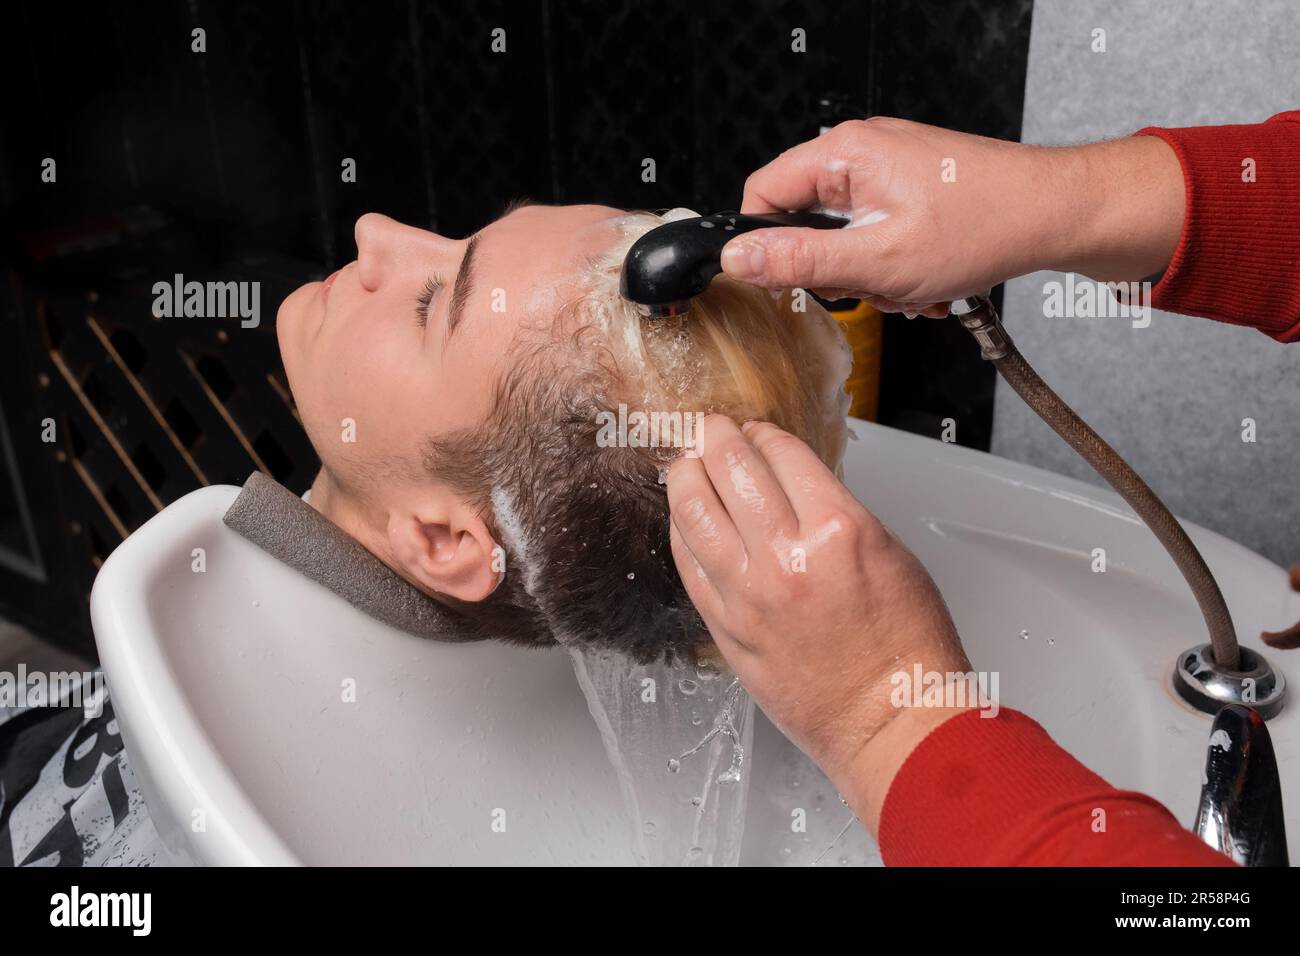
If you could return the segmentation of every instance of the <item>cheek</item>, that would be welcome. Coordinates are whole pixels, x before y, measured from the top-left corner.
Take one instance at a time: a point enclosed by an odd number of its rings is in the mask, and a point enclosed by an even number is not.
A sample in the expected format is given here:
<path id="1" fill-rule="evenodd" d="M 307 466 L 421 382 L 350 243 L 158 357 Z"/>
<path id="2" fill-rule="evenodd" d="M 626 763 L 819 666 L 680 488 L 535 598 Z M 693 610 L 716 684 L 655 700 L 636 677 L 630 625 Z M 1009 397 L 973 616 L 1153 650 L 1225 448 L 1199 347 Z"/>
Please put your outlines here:
<path id="1" fill-rule="evenodd" d="M 376 430 L 376 414 L 389 399 L 388 384 L 371 352 L 362 351 L 363 342 L 352 342 L 348 336 L 340 336 L 326 342 L 312 361 L 311 382 L 307 391 L 310 408 L 302 409 L 304 425 L 323 460 L 333 463 L 331 456 L 345 450 L 360 452 L 373 444 Z"/>
<path id="2" fill-rule="evenodd" d="M 317 315 L 290 316 L 294 303 L 287 300 L 281 311 L 288 320 L 280 331 L 286 369 L 302 423 L 320 459 L 340 478 L 346 480 L 358 462 L 402 457 L 410 453 L 415 438 L 429 429 L 429 410 L 442 407 L 435 376 L 423 351 L 418 328 L 412 316 L 409 326 L 401 324 L 402 303 L 368 302 L 352 310 L 333 313 L 322 324 Z"/>
<path id="3" fill-rule="evenodd" d="M 314 387 L 317 406 L 315 419 L 309 432 L 323 459 L 330 454 L 354 461 L 402 458 L 409 455 L 416 439 L 427 424 L 427 410 L 438 406 L 414 324 L 409 329 L 384 321 L 356 321 L 336 328 L 324 349 Z"/>

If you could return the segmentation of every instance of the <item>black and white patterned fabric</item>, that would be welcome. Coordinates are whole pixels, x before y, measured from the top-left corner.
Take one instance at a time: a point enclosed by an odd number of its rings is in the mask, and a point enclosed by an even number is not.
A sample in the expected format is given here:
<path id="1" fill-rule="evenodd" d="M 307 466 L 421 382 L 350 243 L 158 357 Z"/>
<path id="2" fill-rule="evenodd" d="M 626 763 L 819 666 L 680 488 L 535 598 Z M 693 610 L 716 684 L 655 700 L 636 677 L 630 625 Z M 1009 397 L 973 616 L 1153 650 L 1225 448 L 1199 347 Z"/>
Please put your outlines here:
<path id="1" fill-rule="evenodd" d="M 98 698 L 80 706 L 62 706 L 69 695 L 48 706 L 0 707 L 0 866 L 147 866 L 169 861 L 151 821 L 125 751 L 107 689 L 101 686 Z"/>

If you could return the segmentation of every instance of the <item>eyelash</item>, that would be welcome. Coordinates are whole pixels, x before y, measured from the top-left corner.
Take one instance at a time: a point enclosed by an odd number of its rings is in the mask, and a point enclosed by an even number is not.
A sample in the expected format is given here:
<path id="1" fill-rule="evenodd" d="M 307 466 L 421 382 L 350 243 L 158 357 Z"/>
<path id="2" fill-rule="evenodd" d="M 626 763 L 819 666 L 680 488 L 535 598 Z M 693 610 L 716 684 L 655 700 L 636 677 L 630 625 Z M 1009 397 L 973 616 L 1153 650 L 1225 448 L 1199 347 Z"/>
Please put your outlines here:
<path id="1" fill-rule="evenodd" d="M 438 277 L 430 277 L 426 280 L 421 292 L 417 298 L 417 304 L 416 313 L 419 326 L 423 328 L 427 325 L 429 308 L 432 300 L 439 290 L 443 288 L 443 280 Z"/>

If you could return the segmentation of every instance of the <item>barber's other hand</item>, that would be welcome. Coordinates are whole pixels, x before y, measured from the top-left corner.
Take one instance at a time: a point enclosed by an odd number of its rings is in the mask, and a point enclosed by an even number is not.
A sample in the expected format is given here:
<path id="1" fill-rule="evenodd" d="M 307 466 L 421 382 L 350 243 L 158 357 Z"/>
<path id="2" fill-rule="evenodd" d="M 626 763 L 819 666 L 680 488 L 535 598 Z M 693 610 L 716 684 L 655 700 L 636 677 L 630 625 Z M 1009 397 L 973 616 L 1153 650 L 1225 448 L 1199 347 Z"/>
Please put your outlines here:
<path id="1" fill-rule="evenodd" d="M 946 315 L 951 299 L 984 293 L 1005 279 L 1043 269 L 1080 272 L 1102 281 L 1142 280 L 1165 268 L 1178 241 L 1185 195 L 1180 165 L 1172 150 L 1158 138 L 1141 136 L 1078 147 L 1048 148 L 996 140 L 892 118 L 849 121 L 816 138 L 792 148 L 748 177 L 741 211 L 759 213 L 820 207 L 850 214 L 854 225 L 838 230 L 780 228 L 746 233 L 727 244 L 721 261 L 728 276 L 770 288 L 808 288 L 828 297 L 851 296 L 865 299 L 883 311 Z"/>
<path id="2" fill-rule="evenodd" d="M 769 423 L 749 422 L 741 429 L 725 416 L 711 415 L 704 420 L 702 457 L 675 460 L 667 479 L 673 555 L 686 588 L 731 668 L 777 726 L 816 761 L 847 797 L 864 777 L 880 776 L 863 769 L 864 750 L 900 712 L 891 702 L 892 675 L 921 663 L 924 671 L 965 672 L 970 669 L 945 603 L 921 563 L 870 513 L 860 505 L 806 444 Z"/>

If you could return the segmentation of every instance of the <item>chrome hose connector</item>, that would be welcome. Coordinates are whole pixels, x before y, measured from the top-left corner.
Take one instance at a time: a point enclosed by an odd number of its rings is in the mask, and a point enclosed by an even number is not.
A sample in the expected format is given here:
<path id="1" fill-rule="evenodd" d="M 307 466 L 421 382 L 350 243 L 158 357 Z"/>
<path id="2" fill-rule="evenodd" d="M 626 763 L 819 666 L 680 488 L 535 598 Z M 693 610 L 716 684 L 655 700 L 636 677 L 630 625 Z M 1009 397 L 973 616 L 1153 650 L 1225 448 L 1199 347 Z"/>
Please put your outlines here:
<path id="1" fill-rule="evenodd" d="M 1001 323 L 998 315 L 990 300 L 982 295 L 954 300 L 951 304 L 950 311 L 978 342 L 983 359 L 992 361 L 1006 357 L 1011 349 L 1011 340 Z"/>

